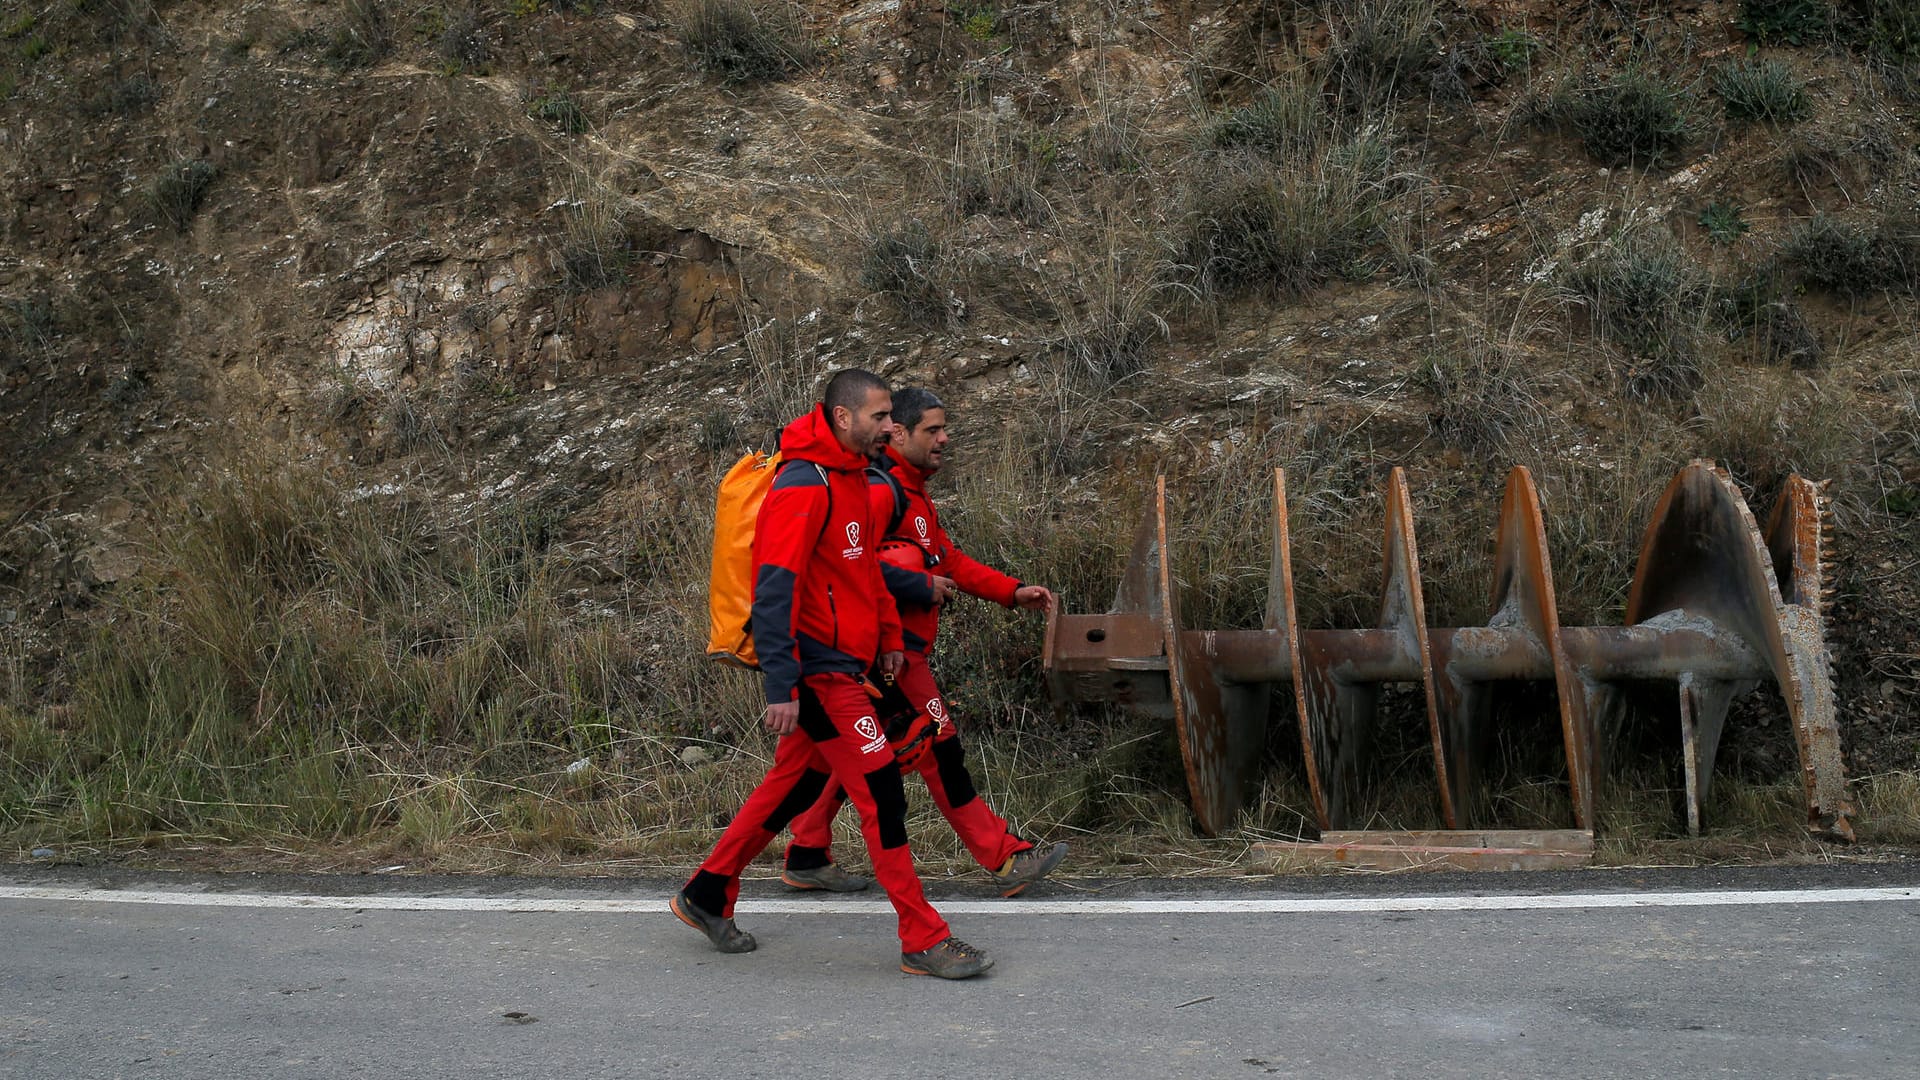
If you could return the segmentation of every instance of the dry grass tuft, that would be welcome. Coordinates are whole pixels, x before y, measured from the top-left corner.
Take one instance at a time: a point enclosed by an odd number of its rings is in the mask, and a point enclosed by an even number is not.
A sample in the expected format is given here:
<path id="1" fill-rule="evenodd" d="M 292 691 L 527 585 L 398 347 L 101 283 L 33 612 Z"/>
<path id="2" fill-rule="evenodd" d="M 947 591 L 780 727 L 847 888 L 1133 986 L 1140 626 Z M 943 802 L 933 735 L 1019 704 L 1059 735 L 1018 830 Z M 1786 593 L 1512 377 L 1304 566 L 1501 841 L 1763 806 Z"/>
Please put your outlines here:
<path id="1" fill-rule="evenodd" d="M 1708 293 L 1708 277 L 1682 245 L 1661 229 L 1633 226 L 1586 250 L 1564 274 L 1565 286 L 1586 311 L 1595 335 L 1630 354 L 1624 374 L 1629 392 L 1646 397 L 1676 396 L 1699 384 L 1700 342 Z"/>
<path id="2" fill-rule="evenodd" d="M 1237 154 L 1199 162 L 1184 204 L 1175 257 L 1187 269 L 1196 288 L 1211 297 L 1280 296 L 1303 292 L 1337 277 L 1362 280 L 1373 275 L 1375 255 L 1387 245 L 1396 206 L 1417 180 L 1397 168 L 1391 133 L 1383 128 L 1371 128 L 1317 141 L 1312 149 L 1278 165 L 1264 158 Z"/>
<path id="3" fill-rule="evenodd" d="M 1920 775 L 1912 772 L 1892 772 L 1858 778 L 1854 784 L 1860 814 L 1859 840 L 1868 843 L 1910 845 L 1920 843 Z"/>
<path id="4" fill-rule="evenodd" d="M 1431 0 L 1336 0 L 1329 26 L 1329 81 L 1343 101 L 1362 108 L 1417 88 L 1433 70 L 1440 59 L 1438 4 Z"/>
<path id="5" fill-rule="evenodd" d="M 622 199 L 598 180 L 577 172 L 570 180 L 571 193 L 562 212 L 561 227 L 554 241 L 554 258 L 557 263 L 563 288 L 571 292 L 586 292 L 624 284 L 635 255 Z"/>
<path id="6" fill-rule="evenodd" d="M 665 8 L 665 20 L 698 67 L 731 84 L 778 79 L 811 65 L 815 48 L 807 38 L 796 6 L 787 0 L 674 0 Z"/>
<path id="7" fill-rule="evenodd" d="M 1430 354 L 1419 372 L 1421 380 L 1435 401 L 1431 420 L 1435 433 L 1449 445 L 1497 459 L 1523 449 L 1547 416 L 1542 400 L 1543 378 L 1534 365 L 1539 362 L 1510 347 L 1489 341 L 1472 343 L 1463 348 Z"/>
<path id="8" fill-rule="evenodd" d="M 890 300 L 904 319 L 910 322 L 929 326 L 942 324 L 953 313 L 952 290 L 948 287 L 945 251 L 923 222 L 915 220 L 881 232 L 871 240 L 862 257 L 859 280 L 863 287 Z"/>

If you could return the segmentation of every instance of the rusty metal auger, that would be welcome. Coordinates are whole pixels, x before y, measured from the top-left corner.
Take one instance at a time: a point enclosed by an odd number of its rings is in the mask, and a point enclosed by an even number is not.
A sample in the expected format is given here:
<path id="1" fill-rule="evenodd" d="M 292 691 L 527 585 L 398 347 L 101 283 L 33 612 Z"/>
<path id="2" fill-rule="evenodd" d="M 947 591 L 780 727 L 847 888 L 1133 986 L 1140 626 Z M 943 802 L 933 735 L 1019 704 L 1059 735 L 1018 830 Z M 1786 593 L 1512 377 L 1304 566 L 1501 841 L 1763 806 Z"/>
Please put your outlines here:
<path id="1" fill-rule="evenodd" d="M 1723 726 L 1733 701 L 1770 679 L 1783 694 L 1798 745 L 1810 831 L 1829 839 L 1853 840 L 1823 627 L 1825 511 L 1820 487 L 1798 476 L 1790 478 L 1763 534 L 1730 477 L 1710 461 L 1695 461 L 1679 472 L 1661 497 L 1644 536 L 1623 626 L 1566 628 L 1559 623 L 1542 513 L 1531 473 L 1519 466 L 1509 474 L 1500 519 L 1488 626 L 1428 628 L 1404 470 L 1393 470 L 1386 489 L 1385 588 L 1376 629 L 1301 629 L 1296 613 L 1283 469 L 1274 475 L 1274 543 L 1263 629 L 1231 631 L 1187 630 L 1180 617 L 1180 583 L 1171 571 L 1165 479 L 1159 478 L 1109 613 L 1050 617 L 1043 663 L 1056 701 L 1114 702 L 1173 722 L 1199 827 L 1211 836 L 1225 827 L 1256 787 L 1274 683 L 1290 683 L 1313 807 L 1321 830 L 1349 828 L 1381 685 L 1418 682 L 1424 691 L 1442 815 L 1449 829 L 1468 828 L 1487 806 L 1479 777 L 1490 748 L 1493 704 L 1520 683 L 1550 684 L 1555 694 L 1575 826 L 1593 830 L 1598 722 L 1636 712 L 1680 728 L 1689 831 L 1698 834 Z"/>

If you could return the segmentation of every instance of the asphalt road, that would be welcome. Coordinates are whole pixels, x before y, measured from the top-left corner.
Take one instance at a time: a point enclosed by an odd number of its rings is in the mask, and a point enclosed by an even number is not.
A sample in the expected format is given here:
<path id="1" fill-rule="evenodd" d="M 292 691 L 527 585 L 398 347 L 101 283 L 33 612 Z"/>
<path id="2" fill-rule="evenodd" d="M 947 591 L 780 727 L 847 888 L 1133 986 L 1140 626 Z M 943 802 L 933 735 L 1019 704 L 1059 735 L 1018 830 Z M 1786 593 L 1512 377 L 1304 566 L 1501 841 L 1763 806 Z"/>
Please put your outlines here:
<path id="1" fill-rule="evenodd" d="M 982 979 L 952 984 L 898 973 L 891 915 L 866 909 L 821 914 L 770 883 L 750 883 L 739 921 L 761 939 L 758 953 L 721 957 L 663 909 L 671 883 L 192 878 L 0 870 L 0 1078 L 349 1077 L 1108 1077 L 1913 1077 L 1920 1063 L 1920 899 L 1645 907 L 1594 907 L 1461 910 L 1406 910 L 1397 898 L 1524 894 L 1556 904 L 1569 893 L 1629 896 L 1697 890 L 1920 886 L 1920 870 L 1661 875 L 1565 874 L 1371 880 L 1320 878 L 1218 887 L 1132 881 L 1099 894 L 1107 908 L 1174 899 L 1185 910 L 1086 910 L 1058 887 L 1029 903 L 946 896 L 957 933 L 994 953 L 999 965 Z M 261 907 L 238 893 L 368 895 L 375 905 L 452 895 L 452 910 L 393 910 L 384 906 Z M 163 890 L 186 904 L 45 898 L 33 889 Z M 461 910 L 516 899 L 532 908 L 638 904 L 636 910 Z M 1275 902 L 1304 903 L 1308 911 L 1213 910 Z M 1362 910 L 1310 909 L 1351 900 Z"/>

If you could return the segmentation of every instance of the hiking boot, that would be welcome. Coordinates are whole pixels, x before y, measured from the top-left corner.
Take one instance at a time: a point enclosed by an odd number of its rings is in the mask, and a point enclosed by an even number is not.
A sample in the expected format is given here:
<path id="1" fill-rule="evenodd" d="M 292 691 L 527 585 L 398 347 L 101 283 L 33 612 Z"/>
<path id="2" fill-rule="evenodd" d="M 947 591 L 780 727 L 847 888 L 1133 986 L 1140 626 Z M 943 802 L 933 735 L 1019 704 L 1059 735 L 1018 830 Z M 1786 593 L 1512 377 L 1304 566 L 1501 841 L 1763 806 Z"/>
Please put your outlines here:
<path id="1" fill-rule="evenodd" d="M 1069 849 L 1063 841 L 1054 845 L 1044 852 L 1037 846 L 1015 853 L 999 871 L 992 874 L 995 883 L 1002 888 L 1002 897 L 1016 897 L 1031 884 L 1047 876 L 1064 860 Z"/>
<path id="2" fill-rule="evenodd" d="M 993 966 L 994 961 L 982 951 L 968 945 L 955 936 L 950 937 L 929 949 L 911 953 L 902 952 L 900 969 L 907 974 L 926 975 L 953 980 L 969 978 L 981 974 Z"/>
<path id="3" fill-rule="evenodd" d="M 733 919 L 709 914 L 696 904 L 682 891 L 669 901 L 670 910 L 685 924 L 703 932 L 718 951 L 725 953 L 742 953 L 754 951 L 758 945 L 752 935 L 737 928 Z"/>
<path id="4" fill-rule="evenodd" d="M 784 868 L 781 881 L 792 889 L 807 891 L 825 891 L 839 893 L 863 891 L 870 887 L 871 881 L 863 876 L 847 873 L 838 864 L 828 863 L 821 866 L 807 869 Z"/>

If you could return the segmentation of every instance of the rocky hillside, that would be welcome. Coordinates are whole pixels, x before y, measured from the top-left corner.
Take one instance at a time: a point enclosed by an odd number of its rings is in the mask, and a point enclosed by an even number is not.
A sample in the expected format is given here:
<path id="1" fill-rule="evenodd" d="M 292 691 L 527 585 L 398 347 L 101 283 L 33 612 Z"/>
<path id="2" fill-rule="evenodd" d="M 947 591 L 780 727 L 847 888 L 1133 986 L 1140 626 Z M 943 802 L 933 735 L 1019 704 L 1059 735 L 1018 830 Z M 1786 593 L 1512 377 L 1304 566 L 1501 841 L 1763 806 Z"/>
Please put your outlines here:
<path id="1" fill-rule="evenodd" d="M 1546 494 L 1567 620 L 1617 622 L 1641 525 L 1665 478 L 1693 455 L 1725 462 L 1762 509 L 1790 470 L 1835 480 L 1843 715 L 1859 772 L 1920 765 L 1920 305 L 1920 16 L 1906 0 L 1499 0 L 1082 0 L 1053 4 L 743 0 L 10 0 L 0 21 L 0 622 L 15 708 L 59 706 L 79 685 L 70 660 L 131 590 L 166 586 L 165 537 L 213 477 L 298 463 L 357 500 L 424 499 L 448 520 L 503 501 L 538 511 L 541 547 L 568 553 L 562 591 L 587 612 L 624 597 L 641 639 L 676 656 L 697 647 L 701 530 L 715 472 L 803 407 L 822 372 L 853 363 L 945 391 L 957 414 L 956 521 L 982 555 L 1039 566 L 1081 610 L 1100 609 L 1147 478 L 1169 471 L 1195 541 L 1189 574 L 1216 622 L 1257 615 L 1265 541 L 1256 502 L 1270 466 L 1290 466 L 1310 618 L 1358 626 L 1378 591 L 1378 481 L 1393 464 L 1412 470 L 1432 616 L 1443 624 L 1481 622 L 1500 478 L 1511 463 L 1533 466 Z M 1031 664 L 984 647 L 950 661 L 981 679 L 1029 679 Z M 645 727 L 649 687 L 678 677 L 643 669 L 625 722 Z"/>

